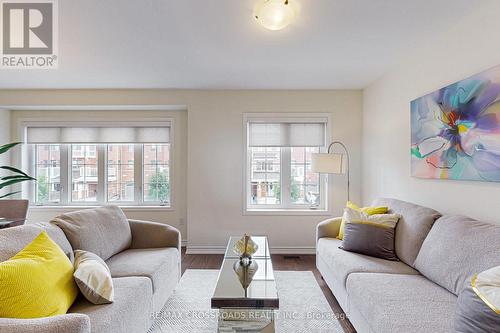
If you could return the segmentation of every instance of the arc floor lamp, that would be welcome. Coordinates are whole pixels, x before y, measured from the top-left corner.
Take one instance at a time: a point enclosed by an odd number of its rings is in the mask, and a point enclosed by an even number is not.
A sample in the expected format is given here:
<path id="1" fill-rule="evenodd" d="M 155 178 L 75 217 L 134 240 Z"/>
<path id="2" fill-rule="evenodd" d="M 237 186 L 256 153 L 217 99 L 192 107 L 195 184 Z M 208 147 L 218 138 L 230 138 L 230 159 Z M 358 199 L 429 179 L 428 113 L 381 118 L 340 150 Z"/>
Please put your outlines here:
<path id="1" fill-rule="evenodd" d="M 347 148 L 342 142 L 338 141 L 333 141 L 328 148 L 327 153 L 316 153 L 312 154 L 312 163 L 311 167 L 313 172 L 331 174 L 347 174 L 347 194 L 348 202 L 350 199 L 350 178 L 349 153 Z M 336 145 L 340 146 L 344 150 L 345 154 L 331 153 L 332 148 Z"/>

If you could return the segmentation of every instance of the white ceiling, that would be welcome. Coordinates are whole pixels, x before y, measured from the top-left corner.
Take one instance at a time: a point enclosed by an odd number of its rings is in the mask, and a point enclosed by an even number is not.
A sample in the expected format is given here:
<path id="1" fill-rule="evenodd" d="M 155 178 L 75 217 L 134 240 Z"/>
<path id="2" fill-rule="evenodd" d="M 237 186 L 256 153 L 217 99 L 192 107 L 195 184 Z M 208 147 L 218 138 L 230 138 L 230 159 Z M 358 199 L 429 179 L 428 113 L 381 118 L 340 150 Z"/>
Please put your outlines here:
<path id="1" fill-rule="evenodd" d="M 253 8 L 257 0 L 59 0 L 59 68 L 55 70 L 0 70 L 0 88 L 145 88 L 306 89 L 323 88 L 340 89 L 363 88 L 398 63 L 398 59 L 429 38 L 454 24 L 459 24 L 461 18 L 482 3 L 495 0 L 292 0 L 300 3 L 301 11 L 296 21 L 282 31 L 268 31 L 259 26 L 253 18 Z"/>

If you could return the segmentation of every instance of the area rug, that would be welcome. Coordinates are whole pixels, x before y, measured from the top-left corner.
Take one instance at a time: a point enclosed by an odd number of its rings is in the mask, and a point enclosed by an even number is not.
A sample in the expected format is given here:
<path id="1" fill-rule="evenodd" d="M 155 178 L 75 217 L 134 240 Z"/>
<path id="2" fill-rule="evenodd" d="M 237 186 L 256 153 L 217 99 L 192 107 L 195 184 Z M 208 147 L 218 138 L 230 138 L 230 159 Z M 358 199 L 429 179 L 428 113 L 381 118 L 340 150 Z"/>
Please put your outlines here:
<path id="1" fill-rule="evenodd" d="M 314 277 L 313 273 L 309 271 L 276 271 L 275 275 L 278 292 L 280 296 L 280 308 L 276 313 L 276 332 L 283 333 L 343 333 L 342 328 L 336 316 L 332 311 L 328 303 Z M 192 269 L 186 271 L 173 294 L 159 313 L 153 314 L 154 322 L 148 333 L 217 333 L 218 311 L 210 308 L 210 299 L 216 284 L 218 270 L 200 270 Z"/>

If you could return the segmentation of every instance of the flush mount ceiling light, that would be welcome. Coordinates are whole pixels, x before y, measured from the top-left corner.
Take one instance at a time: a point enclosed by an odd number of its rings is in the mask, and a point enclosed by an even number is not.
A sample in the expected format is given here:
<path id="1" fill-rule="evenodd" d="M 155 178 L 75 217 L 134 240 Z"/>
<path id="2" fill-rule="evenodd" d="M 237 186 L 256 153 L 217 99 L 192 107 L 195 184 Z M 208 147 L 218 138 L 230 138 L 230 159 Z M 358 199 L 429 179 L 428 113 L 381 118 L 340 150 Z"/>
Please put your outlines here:
<path id="1" fill-rule="evenodd" d="M 255 17 L 260 24 L 267 29 L 272 30 L 280 30 L 284 28 L 290 24 L 296 15 L 296 8 L 292 5 L 290 0 L 261 0 L 257 5 L 255 9 Z"/>

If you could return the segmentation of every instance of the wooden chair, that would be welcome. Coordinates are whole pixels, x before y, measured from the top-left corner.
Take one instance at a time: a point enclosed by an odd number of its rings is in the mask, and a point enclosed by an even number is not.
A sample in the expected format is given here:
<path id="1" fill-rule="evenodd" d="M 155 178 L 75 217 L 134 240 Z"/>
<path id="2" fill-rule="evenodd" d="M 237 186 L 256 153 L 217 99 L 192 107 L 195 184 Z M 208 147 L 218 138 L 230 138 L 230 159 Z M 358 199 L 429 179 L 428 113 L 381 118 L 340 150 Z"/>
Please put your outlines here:
<path id="1" fill-rule="evenodd" d="M 13 226 L 21 225 L 25 222 L 27 215 L 28 210 L 29 202 L 28 200 L 0 200 L 0 218 L 4 218 L 7 220 L 16 221 L 8 226 L 10 227 Z"/>

